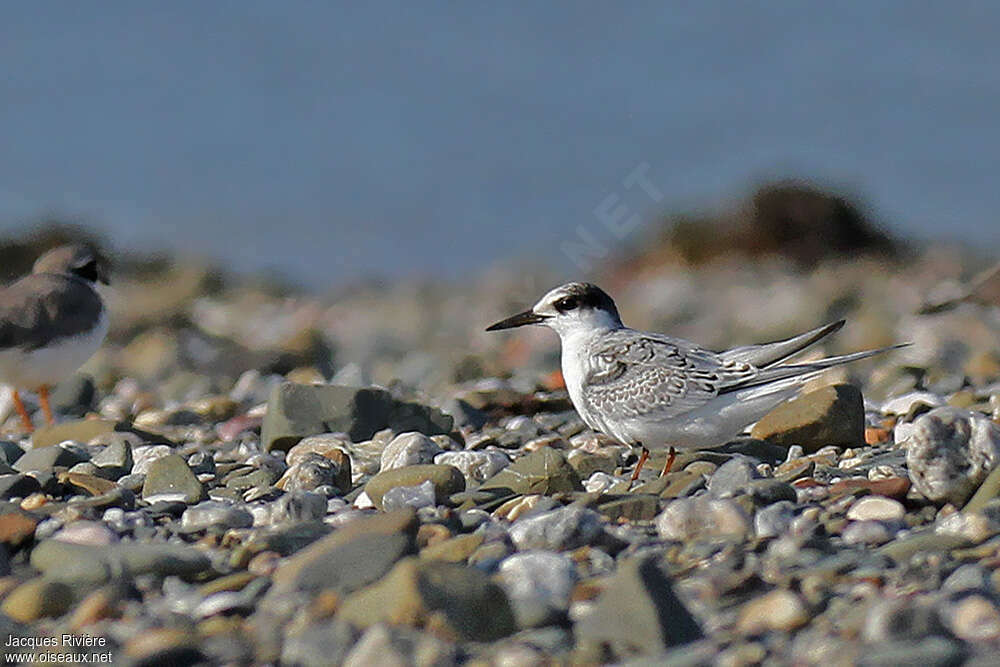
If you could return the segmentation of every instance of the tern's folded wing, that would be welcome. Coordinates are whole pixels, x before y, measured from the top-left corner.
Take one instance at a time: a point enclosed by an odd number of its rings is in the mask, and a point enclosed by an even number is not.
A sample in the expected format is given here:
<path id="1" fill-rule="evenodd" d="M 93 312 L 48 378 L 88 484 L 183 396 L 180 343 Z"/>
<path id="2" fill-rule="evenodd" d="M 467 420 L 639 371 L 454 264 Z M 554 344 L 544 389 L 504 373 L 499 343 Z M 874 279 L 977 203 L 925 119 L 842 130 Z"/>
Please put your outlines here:
<path id="1" fill-rule="evenodd" d="M 686 341 L 642 333 L 627 329 L 609 335 L 590 357 L 591 370 L 585 379 L 582 397 L 589 409 L 612 419 L 626 419 L 640 417 L 666 419 L 703 405 L 731 384 L 746 382 L 757 374 L 757 369 L 746 363 L 723 359 L 714 353 L 700 348 Z"/>

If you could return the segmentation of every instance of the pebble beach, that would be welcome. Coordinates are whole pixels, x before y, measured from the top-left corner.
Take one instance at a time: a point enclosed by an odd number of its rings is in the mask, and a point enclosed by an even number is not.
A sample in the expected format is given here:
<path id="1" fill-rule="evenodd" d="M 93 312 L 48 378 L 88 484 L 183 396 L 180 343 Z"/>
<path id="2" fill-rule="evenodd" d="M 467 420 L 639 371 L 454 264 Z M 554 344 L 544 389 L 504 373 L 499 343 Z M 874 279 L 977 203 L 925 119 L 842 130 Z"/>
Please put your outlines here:
<path id="1" fill-rule="evenodd" d="M 7 393 L 0 393 L 0 609 L 8 654 L 60 655 L 62 664 L 109 662 L 131 665 L 756 665 L 990 665 L 1000 650 L 1000 279 L 989 272 L 992 259 L 957 245 L 901 243 L 870 234 L 840 248 L 757 244 L 752 252 L 718 249 L 667 232 L 648 244 L 610 258 L 587 276 L 614 296 L 626 325 L 686 338 L 713 349 L 775 340 L 846 317 L 847 326 L 808 354 L 838 354 L 902 343 L 911 345 L 828 372 L 732 441 L 713 449 L 680 452 L 670 473 L 658 477 L 666 453 L 656 450 L 638 481 L 628 483 L 639 452 L 588 428 L 572 408 L 559 371 L 559 340 L 541 327 L 486 334 L 485 326 L 525 308 L 566 276 L 530 263 L 493 266 L 461 283 L 425 279 L 308 290 L 181 257 L 123 256 L 112 280 L 110 336 L 96 356 L 52 394 L 58 423 L 23 434 Z M 9 249 L 30 266 L 34 248 L 15 244 Z"/>

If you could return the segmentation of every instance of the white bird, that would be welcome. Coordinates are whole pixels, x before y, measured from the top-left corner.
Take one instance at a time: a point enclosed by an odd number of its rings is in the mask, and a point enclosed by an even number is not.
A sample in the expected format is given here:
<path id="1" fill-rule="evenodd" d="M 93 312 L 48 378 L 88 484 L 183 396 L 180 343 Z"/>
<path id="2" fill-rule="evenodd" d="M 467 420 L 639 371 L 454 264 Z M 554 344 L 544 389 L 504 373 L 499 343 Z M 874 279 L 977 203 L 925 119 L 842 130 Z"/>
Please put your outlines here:
<path id="1" fill-rule="evenodd" d="M 804 384 L 826 369 L 903 346 L 864 351 L 797 364 L 779 363 L 844 326 L 842 320 L 784 340 L 714 352 L 682 339 L 624 327 L 613 299 L 600 288 L 590 283 L 572 282 L 549 291 L 530 309 L 489 326 L 487 332 L 533 324 L 549 326 L 561 339 L 561 368 L 571 401 L 585 423 L 623 443 L 642 447 L 642 456 L 633 475 L 634 482 L 650 448 L 670 450 L 664 472 L 669 470 L 676 448 L 695 449 L 724 444 L 781 403 L 793 397 Z"/>
<path id="2" fill-rule="evenodd" d="M 54 248 L 37 259 L 31 273 L 8 286 L 0 288 L 0 382 L 13 386 L 13 401 L 26 431 L 31 432 L 33 427 L 30 417 L 20 397 L 19 388 L 38 392 L 46 423 L 54 423 L 49 401 L 49 388 L 73 373 L 97 351 L 108 332 L 108 316 L 103 300 L 95 288 L 97 282 L 108 283 L 108 268 L 106 260 L 94 250 L 84 245 L 69 245 Z"/>

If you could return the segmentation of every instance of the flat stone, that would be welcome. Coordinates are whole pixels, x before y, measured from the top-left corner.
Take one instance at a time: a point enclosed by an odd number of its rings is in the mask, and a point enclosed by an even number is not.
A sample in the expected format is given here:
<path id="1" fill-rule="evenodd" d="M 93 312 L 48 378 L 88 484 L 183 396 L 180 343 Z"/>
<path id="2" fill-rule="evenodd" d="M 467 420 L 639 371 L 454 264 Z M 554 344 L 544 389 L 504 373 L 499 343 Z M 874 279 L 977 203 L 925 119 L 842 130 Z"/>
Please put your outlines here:
<path id="1" fill-rule="evenodd" d="M 306 385 L 286 382 L 274 388 L 269 398 L 267 413 L 262 426 L 261 442 L 266 452 L 275 449 L 287 450 L 305 437 L 321 433 L 344 432 L 355 442 L 371 439 L 377 431 L 388 428 L 396 432 L 417 431 L 426 435 L 447 434 L 453 429 L 453 418 L 437 409 L 417 403 L 400 401 L 383 389 L 335 385 Z"/>
<path id="2" fill-rule="evenodd" d="M 506 596 L 502 589 L 479 570 L 441 561 L 422 561 L 415 558 L 404 558 L 382 580 L 347 597 L 337 613 L 337 617 L 359 627 L 366 628 L 382 622 L 410 626 L 422 626 L 432 617 L 437 628 L 468 641 L 495 641 L 516 631 L 516 623 Z"/>
<path id="3" fill-rule="evenodd" d="M 856 445 L 864 443 L 864 405 L 861 393 L 855 386 L 846 384 L 836 384 L 805 393 L 794 399 L 781 404 L 756 423 L 750 432 L 753 438 L 765 440 L 781 445 L 801 445 L 806 453 L 812 453 L 828 445 Z"/>
<path id="4" fill-rule="evenodd" d="M 991 469 L 1000 462 L 1000 427 L 983 415 L 953 407 L 940 407 L 920 416 L 913 422 L 913 431 L 905 444 L 907 468 L 914 488 L 929 500 L 939 503 L 949 502 L 961 506 L 985 480 Z"/>
<path id="5" fill-rule="evenodd" d="M 50 471 L 57 466 L 70 467 L 85 460 L 81 455 L 76 452 L 56 445 L 51 446 L 36 447 L 28 451 L 16 461 L 13 467 L 20 472 L 39 471 Z"/>
<path id="6" fill-rule="evenodd" d="M 100 496 L 115 491 L 118 487 L 114 482 L 92 475 L 74 472 L 68 472 L 57 475 L 59 482 L 84 492 L 92 496 Z"/>
<path id="7" fill-rule="evenodd" d="M 61 616 L 71 608 L 74 600 L 72 589 L 66 584 L 37 577 L 22 584 L 9 593 L 0 606 L 0 610 L 8 616 L 17 621 L 28 623 L 44 618 L 53 618 Z"/>
<path id="8" fill-rule="evenodd" d="M 287 560 L 276 570 L 273 578 L 275 588 L 279 590 L 287 590 L 296 588 L 300 580 L 307 582 L 315 580 L 315 573 L 327 569 L 330 563 L 345 562 L 347 558 L 341 550 L 354 542 L 377 536 L 385 537 L 402 536 L 409 546 L 409 553 L 415 550 L 415 536 L 419 524 L 414 509 L 403 509 L 391 513 L 377 514 L 348 523 L 325 537 L 314 542 Z M 364 551 L 359 547 L 354 547 L 346 555 Z M 375 544 L 370 541 L 364 541 L 365 545 Z"/>
<path id="9" fill-rule="evenodd" d="M 202 484 L 197 478 L 182 456 L 171 454 L 154 461 L 150 466 L 143 485 L 142 496 L 144 500 L 169 498 L 179 500 L 189 504 L 197 503 L 205 497 L 205 491 Z"/>
<path id="10" fill-rule="evenodd" d="M 842 480 L 831 485 L 829 489 L 831 496 L 838 496 L 850 493 L 856 493 L 860 491 L 867 491 L 873 494 L 901 500 L 905 498 L 911 486 L 908 479 L 899 477 L 879 480 L 871 480 L 856 478 Z"/>
<path id="11" fill-rule="evenodd" d="M 454 643 L 437 638 L 427 632 L 398 626 L 375 625 L 367 629 L 343 661 L 343 667 L 367 667 L 375 665 L 386 665 L 399 666 L 415 664 L 423 665 L 448 666 L 461 664 L 457 647 Z M 339 664 L 331 661 L 321 665 Z"/>
<path id="12" fill-rule="evenodd" d="M 31 438 L 33 449 L 45 448 L 69 440 L 82 443 L 86 443 L 97 437 L 116 431 L 117 423 L 111 420 L 101 419 L 83 419 L 74 421 L 64 422 L 49 426 L 40 427 L 34 431 Z"/>
<path id="13" fill-rule="evenodd" d="M 641 520 L 652 520 L 659 512 L 659 505 L 660 497 L 655 494 L 647 494 L 634 493 L 621 496 L 606 496 L 595 505 L 596 511 L 610 521 L 625 519 L 632 521 Z"/>
<path id="14" fill-rule="evenodd" d="M 381 508 L 382 499 L 386 492 L 397 487 L 407 487 L 418 486 L 424 482 L 429 481 L 433 484 L 437 495 L 437 502 L 443 502 L 449 495 L 465 490 L 465 478 L 457 468 L 447 465 L 425 464 L 404 467 L 382 472 L 373 477 L 365 487 L 365 491 L 376 507 Z"/>
<path id="15" fill-rule="evenodd" d="M 30 564 L 50 579 L 77 584 L 100 584 L 125 576 L 137 576 L 145 574 L 188 577 L 202 573 L 209 569 L 209 559 L 202 551 L 187 545 L 160 543 L 152 544 L 119 542 L 111 545 L 82 545 L 48 538 L 37 544 L 31 552 Z"/>
<path id="16" fill-rule="evenodd" d="M 591 612 L 577 622 L 574 629 L 579 638 L 610 646 L 617 657 L 623 658 L 635 655 L 657 655 L 674 646 L 682 645 L 702 638 L 703 634 L 697 622 L 674 592 L 671 582 L 650 557 L 635 557 L 621 563 L 616 574 L 609 580 Z"/>
<path id="17" fill-rule="evenodd" d="M 549 495 L 561 492 L 582 491 L 583 487 L 579 476 L 560 451 L 549 447 L 544 447 L 519 459 L 503 470 L 483 483 L 480 489 L 506 488 L 517 494 L 544 494 Z"/>
<path id="18" fill-rule="evenodd" d="M 877 553 L 884 555 L 901 564 L 906 563 L 915 554 L 923 552 L 946 552 L 956 548 L 967 546 L 971 543 L 967 538 L 955 535 L 930 532 L 922 532 L 907 536 L 889 543 L 878 549 Z"/>
<path id="19" fill-rule="evenodd" d="M 899 521 L 905 516 L 905 508 L 899 501 L 889 498 L 878 496 L 867 496 L 856 501 L 849 509 L 846 515 L 848 519 L 856 521 L 874 520 L 879 521 Z"/>
<path id="20" fill-rule="evenodd" d="M 295 589 L 313 592 L 329 590 L 341 595 L 345 595 L 378 581 L 403 557 L 415 552 L 414 541 L 410 535 L 401 533 L 390 535 L 370 534 L 361 536 L 328 550 L 316 558 L 300 572 L 294 583 Z"/>

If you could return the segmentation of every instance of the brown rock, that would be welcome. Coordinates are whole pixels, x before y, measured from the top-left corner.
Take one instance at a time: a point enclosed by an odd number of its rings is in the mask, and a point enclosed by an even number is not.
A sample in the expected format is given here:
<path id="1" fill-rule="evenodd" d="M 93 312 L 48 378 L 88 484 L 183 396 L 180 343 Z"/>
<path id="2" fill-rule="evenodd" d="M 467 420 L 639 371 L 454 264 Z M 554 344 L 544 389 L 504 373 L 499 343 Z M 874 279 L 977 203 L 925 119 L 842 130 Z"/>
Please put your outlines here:
<path id="1" fill-rule="evenodd" d="M 755 424 L 750 434 L 753 438 L 765 440 L 781 445 L 801 445 L 806 453 L 812 453 L 828 445 L 856 445 L 864 442 L 864 405 L 861 393 L 854 385 L 838 384 L 811 391 L 778 406 Z"/>
<path id="2" fill-rule="evenodd" d="M 20 547 L 23 543 L 32 540 L 38 520 L 27 514 L 17 511 L 0 515 L 0 541 L 12 551 Z"/>
<path id="3" fill-rule="evenodd" d="M 119 487 L 113 482 L 96 476 L 83 473 L 66 472 L 58 475 L 58 480 L 62 483 L 83 491 L 92 496 L 100 496 L 113 491 Z"/>
<path id="4" fill-rule="evenodd" d="M 8 595 L 0 606 L 0 610 L 15 620 L 27 623 L 43 618 L 52 618 L 60 616 L 69 610 L 73 602 L 73 594 L 71 588 L 66 584 L 60 582 L 50 581 L 42 577 L 36 577 L 19 586 Z"/>
<path id="5" fill-rule="evenodd" d="M 864 490 L 876 495 L 884 496 L 901 500 L 905 498 L 910 486 L 909 479 L 896 477 L 879 480 L 869 480 L 862 478 L 854 478 L 839 481 L 830 486 L 830 494 L 836 496 Z"/>

